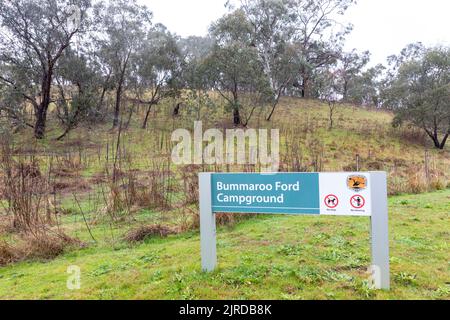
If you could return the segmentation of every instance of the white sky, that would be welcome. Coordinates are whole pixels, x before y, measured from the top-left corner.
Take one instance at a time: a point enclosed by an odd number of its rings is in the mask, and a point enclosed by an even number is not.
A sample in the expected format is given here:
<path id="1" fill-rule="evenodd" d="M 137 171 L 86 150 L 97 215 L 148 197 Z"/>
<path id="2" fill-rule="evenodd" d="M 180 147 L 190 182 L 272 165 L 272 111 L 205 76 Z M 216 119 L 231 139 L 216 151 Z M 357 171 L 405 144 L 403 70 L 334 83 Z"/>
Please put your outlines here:
<path id="1" fill-rule="evenodd" d="M 386 57 L 392 54 L 396 54 L 409 43 L 419 41 L 429 45 L 443 44 L 450 45 L 450 0 L 359 0 L 357 5 L 348 10 L 343 21 L 351 22 L 354 26 L 354 30 L 347 40 L 346 49 L 356 48 L 361 51 L 368 50 L 372 53 L 372 64 L 385 62 Z M 191 35 L 206 35 L 210 23 L 218 18 L 226 12 L 224 5 L 225 0 L 139 0 L 140 3 L 145 4 L 154 12 L 154 22 L 160 22 L 167 26 L 169 30 L 183 37 Z"/>

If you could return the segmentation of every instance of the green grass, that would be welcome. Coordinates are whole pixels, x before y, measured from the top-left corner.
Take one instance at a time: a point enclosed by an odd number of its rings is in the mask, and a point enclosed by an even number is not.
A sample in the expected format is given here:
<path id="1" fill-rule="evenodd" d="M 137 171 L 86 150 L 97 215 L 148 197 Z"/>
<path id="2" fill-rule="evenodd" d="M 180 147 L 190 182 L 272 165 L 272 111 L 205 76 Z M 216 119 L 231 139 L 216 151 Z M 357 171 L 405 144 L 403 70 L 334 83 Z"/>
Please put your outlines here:
<path id="1" fill-rule="evenodd" d="M 196 231 L 162 239 L 152 239 L 133 247 L 119 241 L 113 249 L 105 244 L 92 245 L 85 249 L 69 252 L 52 261 L 31 261 L 0 268 L 0 299 L 247 299 L 450 299 L 450 267 L 449 263 L 450 223 L 450 189 L 421 195 L 403 195 L 390 198 L 390 222 L 392 291 L 373 291 L 368 288 L 366 270 L 370 263 L 369 222 L 368 218 L 296 216 L 262 216 L 242 222 L 232 228 L 226 227 L 218 229 L 218 251 L 219 269 L 211 275 L 200 271 L 199 235 Z M 81 289 L 73 291 L 66 289 L 67 268 L 72 265 L 81 267 Z M 115 233 L 126 232 L 116 225 Z M 94 231 L 99 232 L 103 227 L 97 226 Z"/>
<path id="2" fill-rule="evenodd" d="M 0 268 L 0 298 L 11 299 L 225 299 L 450 299 L 449 238 L 450 189 L 427 194 L 390 197 L 392 264 L 392 292 L 373 291 L 368 288 L 366 269 L 370 265 L 369 222 L 367 218 L 271 216 L 262 216 L 241 222 L 233 228 L 220 228 L 218 235 L 219 268 L 213 275 L 200 272 L 199 235 L 194 232 L 149 241 L 132 247 L 121 239 L 130 229 L 145 224 L 159 223 L 179 227 L 183 219 L 182 210 L 185 193 L 181 177 L 184 167 L 176 167 L 170 163 L 172 174 L 172 210 L 163 211 L 152 209 L 140 210 L 132 215 L 117 213 L 125 221 L 113 223 L 100 213 L 105 206 L 102 189 L 108 194 L 108 185 L 99 185 L 95 178 L 104 172 L 106 166 L 111 172 L 117 134 L 108 123 L 90 128 L 80 126 L 63 141 L 53 141 L 62 130 L 50 116 L 48 135 L 43 141 L 34 141 L 31 129 L 14 136 L 18 156 L 27 158 L 31 153 L 37 158 L 44 174 L 54 160 L 53 165 L 65 166 L 64 158 L 81 165 L 76 175 L 58 179 L 72 185 L 94 236 L 97 241 L 93 242 L 70 189 L 57 195 L 55 203 L 65 211 L 60 217 L 63 232 L 88 244 L 87 248 L 70 250 L 53 261 L 30 261 Z M 304 171 L 317 171 L 317 161 L 321 162 L 321 171 L 352 171 L 357 153 L 361 159 L 361 170 L 372 170 L 371 165 L 379 165 L 381 170 L 389 172 L 389 194 L 431 191 L 450 187 L 450 148 L 440 151 L 432 149 L 429 141 L 420 139 L 420 132 L 405 128 L 392 128 L 392 113 L 348 106 L 339 106 L 335 118 L 335 128 L 328 131 L 328 107 L 317 101 L 285 98 L 280 105 L 273 122 L 265 122 L 263 112 L 253 118 L 249 127 L 280 129 L 282 164 L 293 164 L 290 151 L 294 150 Z M 171 117 L 171 103 L 167 102 L 155 107 L 147 130 L 139 129 L 143 114 L 137 111 L 128 130 L 123 132 L 121 145 L 127 156 L 120 164 L 123 171 L 135 170 L 140 182 L 146 182 L 146 174 L 167 161 L 171 151 L 170 134 L 177 128 L 193 129 L 193 116 L 185 112 L 178 118 Z M 202 109 L 203 128 L 231 128 L 229 111 Z M 81 290 L 71 291 L 66 288 L 67 268 L 72 265 L 81 267 Z M 14 244 L 18 239 L 17 235 L 0 234 L 0 238 Z M 429 178 L 425 176 L 425 149 L 428 153 Z M 80 181 L 90 186 L 90 190 L 76 188 Z M 230 171 L 243 171 L 240 166 L 232 166 Z M 227 166 L 213 169 L 226 171 Z"/>

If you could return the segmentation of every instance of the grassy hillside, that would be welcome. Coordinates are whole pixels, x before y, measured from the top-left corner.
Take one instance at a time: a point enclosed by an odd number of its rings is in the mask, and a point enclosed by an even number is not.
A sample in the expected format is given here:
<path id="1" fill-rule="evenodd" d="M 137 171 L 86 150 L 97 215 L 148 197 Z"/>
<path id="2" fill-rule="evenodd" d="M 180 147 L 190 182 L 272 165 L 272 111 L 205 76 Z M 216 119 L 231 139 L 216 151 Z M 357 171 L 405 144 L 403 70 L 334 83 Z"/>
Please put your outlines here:
<path id="1" fill-rule="evenodd" d="M 391 128 L 392 113 L 340 105 L 335 115 L 333 130 L 329 130 L 328 107 L 316 101 L 284 98 L 273 122 L 264 121 L 266 110 L 256 111 L 249 127 L 281 129 L 281 171 L 348 171 L 383 170 L 389 173 L 393 278 L 393 291 L 375 292 L 368 289 L 365 271 L 370 262 L 368 219 L 321 217 L 261 217 L 246 219 L 234 216 L 221 216 L 222 227 L 218 240 L 220 270 L 212 275 L 200 273 L 197 198 L 197 173 L 201 171 L 259 171 L 259 166 L 174 166 L 170 158 L 173 144 L 170 140 L 173 129 L 184 128 L 192 130 L 194 117 L 203 120 L 203 128 L 231 128 L 229 114 L 224 108 L 192 110 L 185 107 L 180 117 L 171 117 L 171 103 L 166 102 L 154 109 L 147 130 L 140 129 L 144 109 L 133 115 L 129 127 L 120 132 L 110 130 L 110 123 L 79 127 L 63 141 L 55 141 L 61 130 L 52 119 L 47 140 L 35 142 L 30 131 L 25 130 L 13 136 L 9 155 L 14 167 L 25 169 L 28 192 L 23 192 L 22 186 L 8 187 L 4 167 L 0 172 L 0 196 L 14 189 L 24 208 L 37 211 L 50 230 L 43 235 L 29 235 L 12 228 L 12 214 L 3 195 L 0 208 L 0 261 L 13 262 L 0 267 L 0 298 L 125 298 L 156 299 L 200 298 L 335 299 L 388 298 L 449 298 L 448 234 L 450 206 L 450 149 L 439 151 L 433 149 L 424 134 L 412 128 Z M 123 238 L 143 226 L 161 226 L 176 234 L 163 239 L 155 238 L 132 244 Z M 82 268 L 82 288 L 78 291 L 66 290 L 67 268 L 71 264 Z M 22 194 L 37 194 L 43 198 L 27 207 L 28 198 Z M 421 195 L 401 195 L 405 193 L 417 193 Z"/>
<path id="2" fill-rule="evenodd" d="M 268 110 L 264 107 L 256 110 L 249 125 L 250 128 L 271 128 L 280 130 L 281 144 L 281 171 L 355 171 L 359 156 L 359 170 L 384 170 L 390 173 L 390 194 L 406 192 L 421 192 L 445 188 L 450 182 L 450 145 L 443 151 L 435 150 L 423 131 L 409 127 L 393 128 L 391 124 L 394 115 L 388 112 L 345 105 L 339 105 L 334 115 L 334 128 L 329 130 L 329 112 L 327 106 L 317 101 L 286 98 L 281 102 L 271 123 L 264 120 Z M 232 128 L 230 112 L 224 107 L 203 108 L 199 111 L 188 107 L 182 108 L 180 117 L 172 117 L 173 102 L 167 101 L 153 109 L 147 130 L 140 129 L 145 109 L 135 112 L 127 129 L 122 132 L 119 153 L 120 163 L 124 166 L 123 170 L 152 170 L 155 166 L 155 160 L 160 164 L 164 162 L 176 173 L 185 169 L 173 167 L 169 158 L 174 144 L 170 142 L 172 132 L 179 128 L 193 129 L 194 118 L 203 121 L 203 129 L 214 128 L 223 129 Z M 67 166 L 66 160 L 78 169 L 85 182 L 92 183 L 92 179 L 104 174 L 105 166 L 111 167 L 117 148 L 117 131 L 110 131 L 111 124 L 85 126 L 75 130 L 64 140 L 60 142 L 53 140 L 61 134 L 61 129 L 51 120 L 47 140 L 35 142 L 31 130 L 26 130 L 15 136 L 15 152 L 17 156 L 28 157 L 32 155 L 39 160 L 41 166 L 48 167 L 51 160 L 55 160 L 53 165 Z M 237 166 L 202 166 L 202 170 L 221 171 L 241 171 L 245 168 Z M 124 113 L 122 122 L 126 123 L 128 115 Z M 217 106 L 226 104 L 217 99 Z M 251 169 L 258 171 L 259 167 Z"/>
<path id="3" fill-rule="evenodd" d="M 450 190 L 421 195 L 396 196 L 390 199 L 390 228 L 392 275 L 392 290 L 388 292 L 368 290 L 366 268 L 370 263 L 369 236 L 369 220 L 364 218 L 273 216 L 263 216 L 245 221 L 232 228 L 222 227 L 218 232 L 218 246 L 219 270 L 211 274 L 200 273 L 199 237 L 196 231 L 161 239 L 154 239 L 135 246 L 119 245 L 113 250 L 107 246 L 91 247 L 78 251 L 68 253 L 50 262 L 28 262 L 0 268 L 0 299 L 30 298 L 35 299 L 221 299 L 427 299 L 450 299 L 449 268 Z M 71 264 L 81 267 L 81 291 L 71 291 L 66 289 L 67 269 Z"/>

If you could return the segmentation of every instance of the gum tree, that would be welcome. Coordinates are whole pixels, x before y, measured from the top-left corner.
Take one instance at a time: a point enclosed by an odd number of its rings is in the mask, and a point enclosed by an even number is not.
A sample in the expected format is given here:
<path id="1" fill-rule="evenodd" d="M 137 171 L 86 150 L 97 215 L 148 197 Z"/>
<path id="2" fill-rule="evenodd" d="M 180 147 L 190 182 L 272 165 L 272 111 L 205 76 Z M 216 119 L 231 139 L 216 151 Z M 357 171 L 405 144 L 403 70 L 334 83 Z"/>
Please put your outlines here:
<path id="1" fill-rule="evenodd" d="M 400 57 L 397 57 L 398 70 L 391 80 L 387 93 L 388 98 L 386 102 L 394 111 L 396 115 L 394 122 L 395 127 L 404 123 L 408 123 L 423 129 L 432 140 L 436 148 L 440 149 L 444 149 L 450 133 L 450 47 L 445 47 L 425 48 L 420 45 L 416 46 L 409 46 L 409 49 L 405 49 Z"/>
<path id="2" fill-rule="evenodd" d="M 247 125 L 257 107 L 267 100 L 271 95 L 271 90 L 255 47 L 250 45 L 252 38 L 252 27 L 246 19 L 242 10 L 238 10 L 223 17 L 211 26 L 211 35 L 215 42 L 212 52 L 206 60 L 205 63 L 211 85 L 227 102 L 228 107 L 232 112 L 234 126 Z M 246 112 L 244 120 L 242 116 Z"/>
<path id="3" fill-rule="evenodd" d="M 115 93 L 115 99 L 113 119 L 113 128 L 118 128 L 123 96 L 130 78 L 132 62 L 137 56 L 143 45 L 145 37 L 151 26 L 152 12 L 146 7 L 137 4 L 136 0 L 111 0 L 106 5 L 102 3 L 98 4 L 95 9 L 95 15 L 99 21 L 100 29 L 95 40 L 98 50 L 100 63 L 107 70 L 109 86 L 113 88 Z"/>
<path id="4" fill-rule="evenodd" d="M 352 25 L 343 25 L 337 20 L 340 16 L 344 15 L 348 8 L 355 3 L 355 0 L 292 0 L 290 3 L 291 13 L 295 18 L 294 26 L 295 30 L 294 41 L 302 58 L 303 63 L 299 69 L 299 77 L 296 85 L 301 91 L 301 96 L 306 97 L 310 96 L 311 90 L 311 82 L 313 79 L 316 71 L 335 63 L 339 56 L 343 42 L 352 29 Z"/>
<path id="5" fill-rule="evenodd" d="M 133 76 L 136 86 L 135 92 L 137 96 L 136 102 L 147 106 L 146 115 L 142 125 L 143 129 L 147 128 L 150 113 L 152 106 L 156 105 L 163 99 L 172 96 L 177 96 L 179 87 L 178 85 L 180 70 L 181 56 L 174 36 L 162 25 L 157 25 L 153 30 L 149 32 L 140 51 L 138 52 L 134 66 L 134 71 Z M 149 95 L 147 99 L 143 96 Z"/>
<path id="6" fill-rule="evenodd" d="M 292 15 L 290 10 L 291 0 L 241 0 L 241 9 L 251 27 L 251 41 L 250 45 L 255 48 L 263 68 L 264 73 L 270 86 L 272 93 L 271 110 L 267 118 L 268 122 L 271 119 L 282 95 L 287 87 L 293 84 L 298 71 L 300 59 L 295 47 L 292 43 L 293 36 L 295 30 L 294 26 L 295 16 Z"/>
<path id="7" fill-rule="evenodd" d="M 0 73 L 0 81 L 33 107 L 35 116 L 34 133 L 37 139 L 44 138 L 46 127 L 48 109 L 52 99 L 51 91 L 53 85 L 54 75 L 59 59 L 75 38 L 77 34 L 81 32 L 86 25 L 87 19 L 87 11 L 90 6 L 90 0 L 18 0 L 14 1 L 0 0 L 0 60 L 8 71 Z"/>

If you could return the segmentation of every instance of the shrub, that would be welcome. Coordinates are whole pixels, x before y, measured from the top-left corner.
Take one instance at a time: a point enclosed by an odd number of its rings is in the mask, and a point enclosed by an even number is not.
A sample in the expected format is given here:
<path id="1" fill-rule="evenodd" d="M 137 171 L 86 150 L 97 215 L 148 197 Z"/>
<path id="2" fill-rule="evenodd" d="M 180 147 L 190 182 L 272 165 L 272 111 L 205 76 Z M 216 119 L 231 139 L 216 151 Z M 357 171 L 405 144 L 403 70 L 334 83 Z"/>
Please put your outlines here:
<path id="1" fill-rule="evenodd" d="M 175 230 L 166 226 L 158 225 L 148 225 L 146 226 L 142 226 L 135 229 L 130 230 L 124 237 L 125 241 L 132 243 L 139 242 L 143 241 L 149 238 L 157 237 L 164 238 L 171 234 L 176 234 Z"/>
<path id="2" fill-rule="evenodd" d="M 18 253 L 17 250 L 4 241 L 2 239 L 0 242 L 0 266 L 2 266 L 18 261 L 19 258 L 21 254 Z"/>

